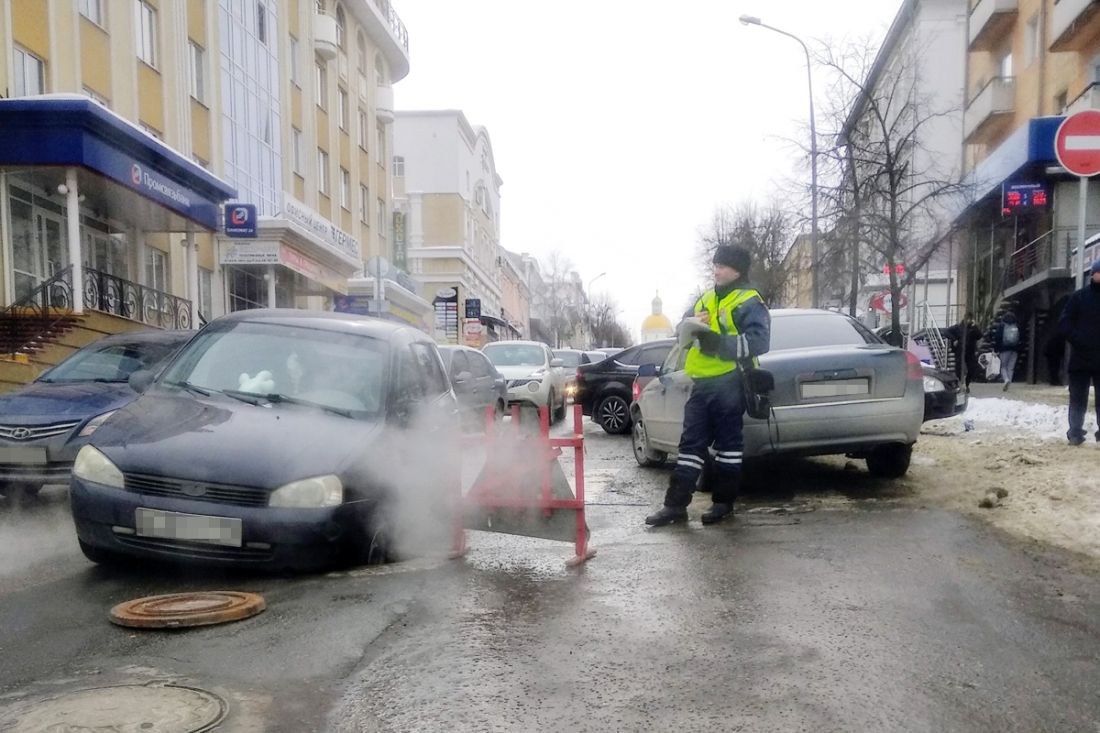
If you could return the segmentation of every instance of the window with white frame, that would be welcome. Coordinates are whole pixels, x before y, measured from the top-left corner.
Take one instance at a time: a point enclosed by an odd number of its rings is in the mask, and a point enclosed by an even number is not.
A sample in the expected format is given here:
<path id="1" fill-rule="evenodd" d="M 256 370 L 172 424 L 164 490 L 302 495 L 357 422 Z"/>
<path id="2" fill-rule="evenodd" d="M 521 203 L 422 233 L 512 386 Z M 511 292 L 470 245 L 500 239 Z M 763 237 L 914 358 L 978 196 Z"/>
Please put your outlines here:
<path id="1" fill-rule="evenodd" d="M 370 196 L 368 187 L 360 183 L 359 190 L 360 195 L 359 200 L 360 216 L 362 223 L 369 226 L 369 220 Z"/>
<path id="2" fill-rule="evenodd" d="M 1035 13 L 1027 22 L 1026 27 L 1026 50 L 1025 65 L 1029 65 L 1038 59 L 1041 49 L 1041 25 L 1039 13 Z"/>
<path id="3" fill-rule="evenodd" d="M 376 158 L 380 166 L 384 167 L 384 162 L 386 158 L 385 129 L 381 124 L 376 124 L 376 141 L 377 147 L 376 154 Z"/>
<path id="4" fill-rule="evenodd" d="M 377 213 L 376 218 L 378 235 L 380 239 L 385 239 L 386 235 L 386 229 L 385 225 L 386 219 L 386 206 L 385 201 L 381 198 L 377 198 Z"/>
<path id="5" fill-rule="evenodd" d="M 366 111 L 360 108 L 358 112 L 359 142 L 359 147 L 365 151 L 368 149 L 369 131 L 368 116 Z"/>
<path id="6" fill-rule="evenodd" d="M 341 51 L 346 51 L 346 16 L 342 5 L 337 4 L 335 13 L 335 17 L 337 29 L 337 44 Z"/>
<path id="7" fill-rule="evenodd" d="M 45 90 L 45 63 L 35 55 L 19 47 L 15 47 L 13 53 L 14 96 L 18 97 L 43 94 Z"/>
<path id="8" fill-rule="evenodd" d="M 327 109 L 327 68 L 324 61 L 318 59 L 315 64 L 316 70 L 316 84 L 317 106 L 323 110 Z"/>
<path id="9" fill-rule="evenodd" d="M 145 269 L 146 281 L 145 285 L 150 288 L 161 291 L 167 291 L 168 276 L 167 269 L 168 264 L 166 253 L 152 247 L 147 247 Z"/>
<path id="10" fill-rule="evenodd" d="M 328 195 L 330 191 L 329 176 L 329 156 L 327 152 L 318 148 L 318 190 L 323 194 Z"/>
<path id="11" fill-rule="evenodd" d="M 267 41 L 267 8 L 263 2 L 258 2 L 256 14 L 256 37 L 259 42 L 266 45 Z"/>
<path id="12" fill-rule="evenodd" d="M 342 87 L 338 87 L 338 107 L 337 111 L 338 123 L 341 130 L 347 131 L 349 124 L 349 100 L 347 90 Z"/>
<path id="13" fill-rule="evenodd" d="M 341 166 L 340 171 L 340 180 L 339 199 L 342 207 L 350 211 L 351 206 L 350 195 L 350 172 Z"/>
<path id="14" fill-rule="evenodd" d="M 103 0 L 79 0 L 79 10 L 80 14 L 92 22 L 102 27 L 106 25 L 105 21 L 104 4 Z"/>
<path id="15" fill-rule="evenodd" d="M 292 35 L 289 37 L 290 73 L 290 80 L 297 86 L 301 87 L 301 79 L 300 56 L 299 42 L 297 38 Z"/>
<path id="16" fill-rule="evenodd" d="M 135 24 L 137 57 L 150 66 L 156 67 L 158 59 L 157 36 L 157 11 L 144 0 L 136 0 L 136 13 Z"/>
<path id="17" fill-rule="evenodd" d="M 190 82 L 191 86 L 190 91 L 192 97 L 202 103 L 206 102 L 205 90 L 206 86 L 205 80 L 206 74 L 206 60 L 205 49 L 193 41 L 189 41 L 190 70 L 191 76 Z"/>
<path id="18" fill-rule="evenodd" d="M 403 177 L 405 174 L 405 160 L 403 156 L 394 156 L 393 161 L 393 175 L 396 177 Z"/>
<path id="19" fill-rule="evenodd" d="M 291 137 L 292 168 L 294 173 L 301 175 L 303 174 L 302 145 L 302 132 L 297 128 L 292 126 Z"/>

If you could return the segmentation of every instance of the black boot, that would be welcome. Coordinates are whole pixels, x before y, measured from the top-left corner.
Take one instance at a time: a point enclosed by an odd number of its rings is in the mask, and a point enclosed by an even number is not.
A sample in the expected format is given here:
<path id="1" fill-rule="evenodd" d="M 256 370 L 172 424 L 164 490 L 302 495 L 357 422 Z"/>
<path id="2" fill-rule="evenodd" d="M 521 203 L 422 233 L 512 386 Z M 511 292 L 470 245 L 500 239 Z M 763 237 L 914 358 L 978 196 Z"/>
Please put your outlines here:
<path id="1" fill-rule="evenodd" d="M 720 522 L 728 516 L 731 516 L 733 512 L 733 503 L 713 503 L 709 509 L 701 515 L 701 522 L 706 525 L 713 524 Z"/>
<path id="2" fill-rule="evenodd" d="M 650 526 L 659 527 L 669 525 L 678 522 L 686 522 L 688 517 L 686 509 L 682 507 L 678 507 L 662 506 L 661 509 L 645 518 L 645 523 Z"/>

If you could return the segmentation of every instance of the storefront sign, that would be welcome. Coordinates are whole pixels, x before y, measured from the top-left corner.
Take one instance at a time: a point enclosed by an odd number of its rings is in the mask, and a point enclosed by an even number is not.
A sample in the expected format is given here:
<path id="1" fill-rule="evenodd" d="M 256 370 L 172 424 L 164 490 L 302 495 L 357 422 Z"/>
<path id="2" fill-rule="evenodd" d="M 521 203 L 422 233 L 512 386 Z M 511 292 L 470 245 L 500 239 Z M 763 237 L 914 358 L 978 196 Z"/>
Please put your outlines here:
<path id="1" fill-rule="evenodd" d="M 1047 208 L 1049 201 L 1049 195 L 1046 186 L 1041 183 L 1019 183 L 1009 184 L 1002 184 L 1002 214 L 1006 216 L 1021 213 L 1026 213 L 1033 210 Z"/>
<path id="2" fill-rule="evenodd" d="M 255 238 L 257 233 L 256 222 L 256 206 L 252 204 L 226 204 L 224 208 L 224 231 L 227 236 L 235 238 Z"/>
<path id="3" fill-rule="evenodd" d="M 308 207 L 294 199 L 288 194 L 284 193 L 284 201 L 283 214 L 285 218 L 301 227 L 321 241 L 325 247 L 348 261 L 357 265 L 361 262 L 359 242 L 351 235 L 340 229 L 330 221 Z"/>
<path id="4" fill-rule="evenodd" d="M 404 213 L 400 212 L 394 212 L 393 219 L 394 243 L 394 249 L 393 254 L 395 266 L 403 271 L 407 269 L 406 217 Z"/>
<path id="5" fill-rule="evenodd" d="M 445 288 L 438 291 L 433 301 L 435 312 L 434 335 L 437 342 L 455 344 L 459 343 L 458 291 L 454 288 Z"/>
<path id="6" fill-rule="evenodd" d="M 481 303 L 480 299 L 472 298 L 467 298 L 465 301 L 465 318 L 470 319 L 480 319 L 481 313 Z"/>
<path id="7" fill-rule="evenodd" d="M 278 243 L 265 242 L 250 244 L 235 244 L 221 250 L 220 263 L 224 265 L 269 265 L 280 264 L 280 247 Z"/>

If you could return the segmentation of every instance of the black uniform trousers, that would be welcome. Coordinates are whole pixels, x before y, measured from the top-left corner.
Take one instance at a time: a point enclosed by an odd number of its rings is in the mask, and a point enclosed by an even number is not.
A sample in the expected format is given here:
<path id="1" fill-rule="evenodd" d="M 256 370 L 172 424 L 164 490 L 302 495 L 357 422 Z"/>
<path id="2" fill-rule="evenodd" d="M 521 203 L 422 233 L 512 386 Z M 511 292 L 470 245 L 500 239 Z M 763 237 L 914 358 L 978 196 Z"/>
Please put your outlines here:
<path id="1" fill-rule="evenodd" d="M 1083 438 L 1087 435 L 1083 428 L 1085 415 L 1087 411 L 1090 383 L 1095 387 L 1097 396 L 1097 422 L 1100 423 L 1100 372 L 1084 371 L 1070 371 L 1069 376 L 1069 430 L 1066 436 L 1071 440 L 1077 437 Z M 1096 439 L 1100 442 L 1100 429 L 1096 434 Z"/>
<path id="2" fill-rule="evenodd" d="M 715 478 L 712 494 L 713 503 L 733 503 L 740 485 L 742 462 L 744 408 L 740 371 L 736 370 L 725 375 L 695 379 L 691 395 L 685 406 L 683 428 L 679 445 L 678 459 L 664 503 L 668 507 L 686 507 L 689 503 L 708 456 L 708 449 L 712 444 L 716 452 L 714 460 Z"/>

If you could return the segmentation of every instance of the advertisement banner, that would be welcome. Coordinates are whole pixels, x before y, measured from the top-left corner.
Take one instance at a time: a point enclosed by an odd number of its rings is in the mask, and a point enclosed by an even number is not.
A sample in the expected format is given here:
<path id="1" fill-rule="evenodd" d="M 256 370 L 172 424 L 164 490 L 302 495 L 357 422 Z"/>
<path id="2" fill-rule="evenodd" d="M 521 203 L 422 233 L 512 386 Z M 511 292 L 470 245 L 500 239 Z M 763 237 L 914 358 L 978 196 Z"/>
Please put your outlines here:
<path id="1" fill-rule="evenodd" d="M 438 290 L 432 304 L 435 311 L 434 337 L 438 343 L 459 344 L 459 338 L 458 291 L 454 288 L 446 288 Z"/>

